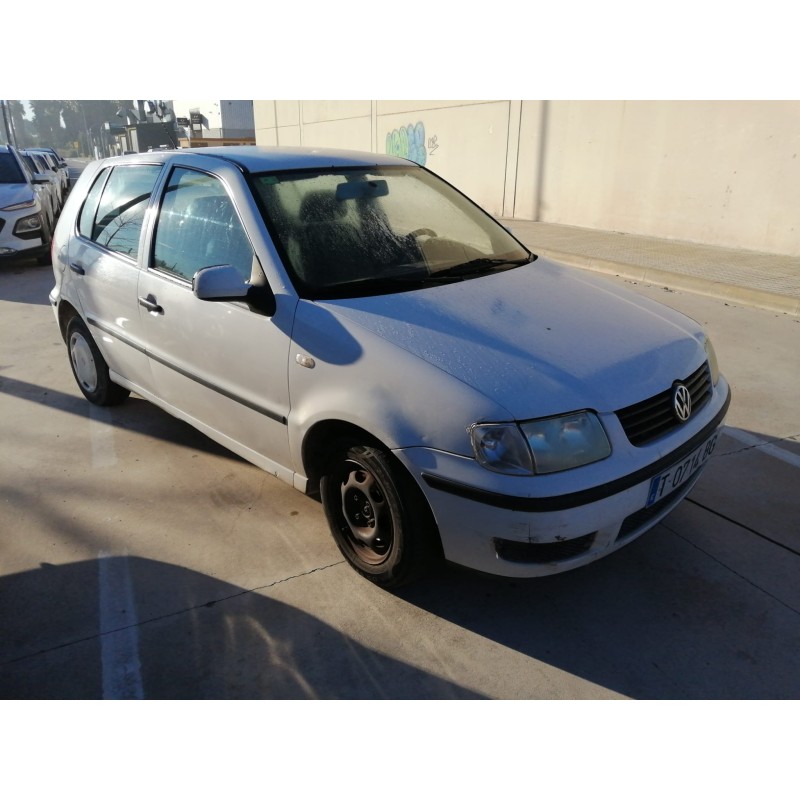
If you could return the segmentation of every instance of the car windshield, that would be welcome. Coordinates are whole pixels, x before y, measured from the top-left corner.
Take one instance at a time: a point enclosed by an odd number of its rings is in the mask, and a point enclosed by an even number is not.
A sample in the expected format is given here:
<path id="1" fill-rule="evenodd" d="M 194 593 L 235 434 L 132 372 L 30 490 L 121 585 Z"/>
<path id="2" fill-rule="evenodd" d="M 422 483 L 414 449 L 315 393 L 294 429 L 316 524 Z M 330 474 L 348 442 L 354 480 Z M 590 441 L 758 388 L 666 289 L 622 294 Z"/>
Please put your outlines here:
<path id="1" fill-rule="evenodd" d="M 0 183 L 10 183 L 17 184 L 26 182 L 17 162 L 13 155 L 8 152 L 0 152 Z"/>
<path id="2" fill-rule="evenodd" d="M 488 273 L 517 267 L 535 258 L 496 221 L 444 181 L 424 169 L 410 165 L 395 167 L 346 168 L 261 174 L 253 177 L 253 185 L 268 226 L 283 252 L 284 260 L 300 295 L 310 299 L 359 296 L 394 292 L 474 278 Z"/>

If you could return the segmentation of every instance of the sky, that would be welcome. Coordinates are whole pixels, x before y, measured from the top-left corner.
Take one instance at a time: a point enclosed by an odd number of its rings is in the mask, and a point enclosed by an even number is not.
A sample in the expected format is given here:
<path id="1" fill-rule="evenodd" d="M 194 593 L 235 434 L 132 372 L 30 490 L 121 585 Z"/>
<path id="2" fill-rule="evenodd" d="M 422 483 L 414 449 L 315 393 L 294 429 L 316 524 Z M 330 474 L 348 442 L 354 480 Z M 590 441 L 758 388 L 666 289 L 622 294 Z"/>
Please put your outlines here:
<path id="1" fill-rule="evenodd" d="M 28 63 L 28 68 L 4 72 L 2 92 L 5 97 L 101 99 L 149 96 L 169 98 L 201 95 L 234 99 L 792 99 L 798 96 L 796 76 L 796 25 L 789 17 L 790 5 L 764 0 L 757 7 L 698 0 L 674 0 L 668 5 L 616 0 L 524 5 L 501 0 L 479 6 L 442 0 L 437 3 L 381 6 L 369 0 L 341 0 L 336 4 L 317 4 L 312 15 L 304 3 L 270 7 L 268 18 L 247 26 L 244 9 L 228 16 L 217 31 L 205 14 L 186 15 L 183 10 L 144 0 L 125 16 L 125 37 L 92 35 L 90 46 L 82 46 L 90 32 L 86 20 L 107 17 L 108 4 L 78 0 L 58 23 L 60 37 L 73 45 L 57 70 L 45 58 L 27 59 L 27 39 L 4 40 L 4 63 Z"/>

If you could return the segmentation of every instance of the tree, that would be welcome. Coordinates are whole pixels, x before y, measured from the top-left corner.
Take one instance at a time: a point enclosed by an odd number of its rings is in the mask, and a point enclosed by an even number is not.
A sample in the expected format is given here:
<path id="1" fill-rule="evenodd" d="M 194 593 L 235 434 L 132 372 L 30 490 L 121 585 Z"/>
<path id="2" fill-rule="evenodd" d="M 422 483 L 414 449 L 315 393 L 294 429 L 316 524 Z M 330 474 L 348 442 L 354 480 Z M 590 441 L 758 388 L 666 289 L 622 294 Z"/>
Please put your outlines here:
<path id="1" fill-rule="evenodd" d="M 66 142 L 61 117 L 61 107 L 62 101 L 54 100 L 33 100 L 30 104 L 33 111 L 34 132 L 39 146 L 60 147 Z"/>
<path id="2" fill-rule="evenodd" d="M 18 100 L 8 100 L 6 103 L 11 126 L 18 146 L 21 148 L 33 146 L 33 143 L 29 133 L 25 118 L 25 109 L 23 103 Z"/>
<path id="3" fill-rule="evenodd" d="M 80 141 L 82 153 L 86 155 L 93 155 L 92 142 L 99 138 L 99 128 L 107 122 L 114 124 L 119 122 L 116 113 L 119 107 L 120 101 L 114 100 L 68 100 L 62 102 L 62 116 L 68 136 L 69 141 Z"/>
<path id="4" fill-rule="evenodd" d="M 16 129 L 24 128 L 28 130 L 25 143 L 20 140 L 20 146 L 41 146 L 52 147 L 66 152 L 74 150 L 74 142 L 79 142 L 79 152 L 83 155 L 93 155 L 93 143 L 99 135 L 100 128 L 105 122 L 113 123 L 118 121 L 116 114 L 120 101 L 112 100 L 34 100 L 30 102 L 34 120 L 26 127 L 20 113 L 20 124 Z M 23 112 L 22 104 L 17 101 L 10 101 L 18 104 Z"/>

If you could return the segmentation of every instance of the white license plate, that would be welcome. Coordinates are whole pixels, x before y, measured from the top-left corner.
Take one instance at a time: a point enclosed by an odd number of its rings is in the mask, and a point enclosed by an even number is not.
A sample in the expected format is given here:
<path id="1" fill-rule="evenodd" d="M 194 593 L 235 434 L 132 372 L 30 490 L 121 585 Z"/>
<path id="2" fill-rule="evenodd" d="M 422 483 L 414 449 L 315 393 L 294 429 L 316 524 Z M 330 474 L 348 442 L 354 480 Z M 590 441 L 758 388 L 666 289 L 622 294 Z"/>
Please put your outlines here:
<path id="1" fill-rule="evenodd" d="M 668 469 L 651 479 L 649 492 L 646 507 L 649 507 L 687 482 L 706 462 L 713 452 L 719 435 L 718 430 L 704 443 L 682 460 L 676 463 Z"/>

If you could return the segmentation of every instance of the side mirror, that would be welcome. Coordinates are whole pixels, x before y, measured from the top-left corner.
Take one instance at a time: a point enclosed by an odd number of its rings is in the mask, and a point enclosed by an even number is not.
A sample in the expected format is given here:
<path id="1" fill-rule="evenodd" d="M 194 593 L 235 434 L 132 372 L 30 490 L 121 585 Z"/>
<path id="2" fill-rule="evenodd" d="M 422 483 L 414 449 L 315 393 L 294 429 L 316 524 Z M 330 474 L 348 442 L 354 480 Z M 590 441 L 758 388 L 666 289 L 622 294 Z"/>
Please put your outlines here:
<path id="1" fill-rule="evenodd" d="M 193 293 L 198 299 L 210 301 L 244 301 L 254 310 L 271 317 L 275 313 L 276 307 L 275 297 L 268 285 L 256 286 L 244 281 L 240 273 L 232 265 L 218 265 L 204 268 L 195 273 L 193 280 Z"/>
<path id="2" fill-rule="evenodd" d="M 203 300 L 245 300 L 250 287 L 242 278 L 240 273 L 233 267 L 229 265 L 221 265 L 201 269 L 193 277 L 193 291 L 196 297 Z"/>
<path id="3" fill-rule="evenodd" d="M 32 176 L 34 184 L 46 184 L 50 183 L 50 179 L 47 175 L 40 173 L 34 173 Z"/>

